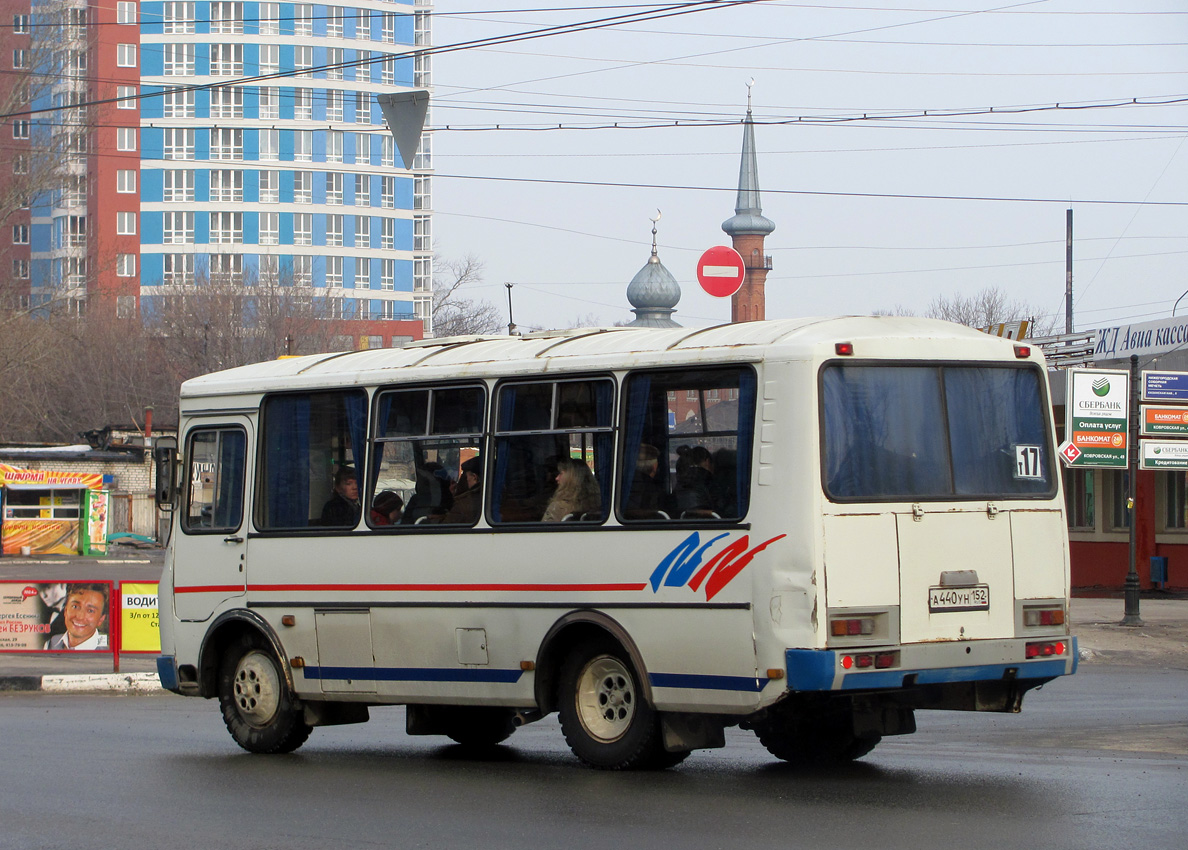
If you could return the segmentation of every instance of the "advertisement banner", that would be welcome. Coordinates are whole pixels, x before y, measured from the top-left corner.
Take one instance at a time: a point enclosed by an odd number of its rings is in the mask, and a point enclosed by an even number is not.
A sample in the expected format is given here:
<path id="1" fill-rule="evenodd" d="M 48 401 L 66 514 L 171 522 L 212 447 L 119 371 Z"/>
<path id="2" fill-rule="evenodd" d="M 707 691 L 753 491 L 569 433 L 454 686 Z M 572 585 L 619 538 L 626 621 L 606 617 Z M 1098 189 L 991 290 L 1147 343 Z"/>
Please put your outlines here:
<path id="1" fill-rule="evenodd" d="M 121 613 L 120 652 L 141 652 L 160 653 L 160 642 L 158 601 L 158 583 L 137 583 L 125 582 L 120 584 L 120 609 Z"/>
<path id="2" fill-rule="evenodd" d="M 110 652 L 109 629 L 112 598 L 112 582 L 0 582 L 0 651 L 91 651 Z"/>
<path id="3" fill-rule="evenodd" d="M 1140 433 L 1145 436 L 1188 436 L 1188 407 L 1173 407 L 1149 405 L 1141 405 Z"/>
<path id="4" fill-rule="evenodd" d="M 1142 400 L 1147 401 L 1188 402 L 1188 372 L 1142 371 Z"/>
<path id="5" fill-rule="evenodd" d="M 1068 387 L 1066 413 L 1066 444 L 1061 447 L 1061 453 L 1067 465 L 1077 467 L 1127 468 L 1130 394 L 1129 373 L 1118 370 L 1100 370 L 1070 369 L 1068 373 Z"/>
<path id="6" fill-rule="evenodd" d="M 76 488 L 97 489 L 102 487 L 102 475 L 97 473 L 85 473 L 47 470 L 28 470 L 0 463 L 0 486 L 21 489 L 72 489 Z"/>
<path id="7" fill-rule="evenodd" d="M 1140 440 L 1140 469 L 1147 470 L 1188 470 L 1188 441 Z"/>
<path id="8" fill-rule="evenodd" d="M 3 525 L 3 555 L 22 555 L 26 549 L 30 552 L 41 554 L 78 554 L 79 536 L 79 524 L 78 520 L 62 519 L 13 519 L 5 518 Z"/>

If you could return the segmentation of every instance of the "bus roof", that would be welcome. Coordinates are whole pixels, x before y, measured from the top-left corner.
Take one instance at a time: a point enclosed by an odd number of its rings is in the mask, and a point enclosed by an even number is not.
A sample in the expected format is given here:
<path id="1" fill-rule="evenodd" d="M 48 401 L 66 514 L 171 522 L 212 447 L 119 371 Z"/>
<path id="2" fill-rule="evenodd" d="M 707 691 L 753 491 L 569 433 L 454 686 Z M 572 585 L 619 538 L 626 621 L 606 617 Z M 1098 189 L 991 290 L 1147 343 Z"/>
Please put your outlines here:
<path id="1" fill-rule="evenodd" d="M 757 362 L 775 354 L 792 359 L 832 355 L 834 342 L 854 342 L 857 357 L 864 356 L 862 341 L 945 343 L 945 357 L 995 359 L 1013 357 L 1011 342 L 950 322 L 913 317 L 858 316 L 829 318 L 814 317 L 719 325 L 702 328 L 583 328 L 532 333 L 516 336 L 477 336 L 428 339 L 401 347 L 299 356 L 243 366 L 194 378 L 181 384 L 181 398 L 190 398 L 327 386 L 386 384 L 396 381 L 547 373 L 553 368 L 578 369 L 630 368 L 698 361 Z M 928 350 L 903 351 L 900 356 L 937 356 L 934 344 Z M 878 351 L 867 349 L 872 356 L 889 356 L 882 344 Z"/>

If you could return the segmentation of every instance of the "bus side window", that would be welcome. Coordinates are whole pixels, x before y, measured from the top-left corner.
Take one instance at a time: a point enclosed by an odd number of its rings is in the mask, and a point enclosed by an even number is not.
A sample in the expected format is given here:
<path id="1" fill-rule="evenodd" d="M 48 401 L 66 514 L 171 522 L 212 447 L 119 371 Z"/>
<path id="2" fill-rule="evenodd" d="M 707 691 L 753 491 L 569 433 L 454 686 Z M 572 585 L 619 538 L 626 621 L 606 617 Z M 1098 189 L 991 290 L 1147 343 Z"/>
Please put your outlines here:
<path id="1" fill-rule="evenodd" d="M 219 428 L 190 431 L 187 454 L 185 513 L 183 519 L 183 528 L 187 533 L 224 532 L 239 530 L 242 523 L 244 476 L 246 465 L 246 435 L 239 428 Z"/>
<path id="2" fill-rule="evenodd" d="M 600 523 L 607 518 L 612 473 L 614 382 L 607 378 L 542 381 L 503 384 L 499 389 L 495 442 L 495 460 L 490 484 L 491 515 L 493 523 L 552 522 L 577 522 Z"/>
<path id="3" fill-rule="evenodd" d="M 370 492 L 368 521 L 370 526 L 474 525 L 481 515 L 482 448 L 486 406 L 486 390 L 482 385 L 385 391 L 377 395 L 377 419 Z M 403 502 L 398 514 L 376 506 L 395 504 L 393 496 Z"/>
<path id="4" fill-rule="evenodd" d="M 733 367 L 695 371 L 634 373 L 625 381 L 623 397 L 625 413 L 619 500 L 620 517 L 625 521 L 738 519 L 745 515 L 749 504 L 750 465 L 755 417 L 756 378 L 750 369 Z"/>
<path id="5" fill-rule="evenodd" d="M 257 490 L 257 527 L 271 531 L 323 527 L 352 528 L 358 525 L 365 458 L 367 400 L 364 391 L 352 391 L 280 394 L 267 397 L 262 406 L 262 426 L 261 467 Z"/>

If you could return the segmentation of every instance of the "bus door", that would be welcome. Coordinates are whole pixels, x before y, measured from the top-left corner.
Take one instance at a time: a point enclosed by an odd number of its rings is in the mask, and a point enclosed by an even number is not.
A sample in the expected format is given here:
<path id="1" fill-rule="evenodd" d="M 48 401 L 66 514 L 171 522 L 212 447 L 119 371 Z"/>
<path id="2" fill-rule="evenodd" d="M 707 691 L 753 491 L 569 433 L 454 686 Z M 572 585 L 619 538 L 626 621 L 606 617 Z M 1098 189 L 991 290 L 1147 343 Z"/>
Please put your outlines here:
<path id="1" fill-rule="evenodd" d="M 249 491 L 246 472 L 251 454 L 254 429 L 247 417 L 233 417 L 214 424 L 194 423 L 185 434 L 184 494 L 179 529 L 186 540 L 173 548 L 175 608 L 178 619 L 196 621 L 207 620 L 224 600 L 245 595 Z"/>

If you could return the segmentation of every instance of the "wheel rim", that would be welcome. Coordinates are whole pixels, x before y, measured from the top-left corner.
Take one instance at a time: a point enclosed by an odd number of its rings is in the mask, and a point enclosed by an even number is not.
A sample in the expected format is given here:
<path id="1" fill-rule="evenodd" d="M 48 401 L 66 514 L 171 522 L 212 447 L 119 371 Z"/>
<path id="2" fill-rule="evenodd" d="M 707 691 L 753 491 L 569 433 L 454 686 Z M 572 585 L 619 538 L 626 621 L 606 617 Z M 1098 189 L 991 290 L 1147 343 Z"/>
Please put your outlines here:
<path id="1" fill-rule="evenodd" d="M 276 714 L 279 706 L 281 691 L 280 679 L 274 663 L 266 653 L 256 650 L 243 656 L 236 667 L 233 683 L 233 698 L 239 714 L 251 725 L 261 727 L 267 724 Z"/>
<path id="2" fill-rule="evenodd" d="M 588 734 L 604 743 L 612 742 L 623 736 L 632 724 L 637 701 L 633 678 L 627 667 L 618 659 L 611 656 L 600 656 L 591 660 L 583 669 L 578 679 L 576 698 L 577 715 Z"/>

